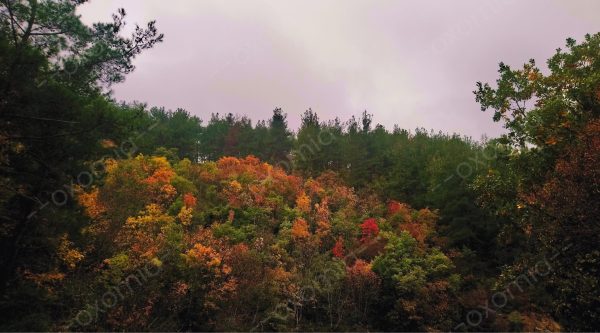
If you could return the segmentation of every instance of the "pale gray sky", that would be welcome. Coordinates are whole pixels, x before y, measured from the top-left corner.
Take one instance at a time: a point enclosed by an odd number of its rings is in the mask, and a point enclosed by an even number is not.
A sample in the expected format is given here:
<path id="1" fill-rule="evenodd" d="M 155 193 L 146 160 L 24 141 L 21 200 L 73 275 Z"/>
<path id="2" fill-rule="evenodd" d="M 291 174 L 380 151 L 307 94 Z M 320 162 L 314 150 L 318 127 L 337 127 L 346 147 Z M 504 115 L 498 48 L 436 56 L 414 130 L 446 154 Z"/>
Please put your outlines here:
<path id="1" fill-rule="evenodd" d="M 268 119 L 276 105 L 287 111 L 290 126 L 297 129 L 302 111 L 310 107 L 323 119 L 338 117 L 343 120 L 367 110 L 374 115 L 374 120 L 391 129 L 394 123 L 408 129 L 420 127 L 464 134 L 479 139 L 482 135 L 495 136 L 502 132 L 501 126 L 492 122 L 492 113 L 481 113 L 472 93 L 476 81 L 494 81 L 497 76 L 497 65 L 500 60 L 516 67 L 534 57 L 541 65 L 569 36 L 581 41 L 585 33 L 600 32 L 600 1 L 554 1 L 548 0 L 466 1 L 318 1 L 130 0 L 94 0 L 80 8 L 84 22 L 107 21 L 119 6 L 127 9 L 129 26 L 156 18 L 159 30 L 165 34 L 165 42 L 135 59 L 136 70 L 125 82 L 114 87 L 114 96 L 119 100 L 147 102 L 151 106 L 162 106 L 172 109 L 182 107 L 206 121 L 212 112 L 246 114 L 254 120 Z"/>

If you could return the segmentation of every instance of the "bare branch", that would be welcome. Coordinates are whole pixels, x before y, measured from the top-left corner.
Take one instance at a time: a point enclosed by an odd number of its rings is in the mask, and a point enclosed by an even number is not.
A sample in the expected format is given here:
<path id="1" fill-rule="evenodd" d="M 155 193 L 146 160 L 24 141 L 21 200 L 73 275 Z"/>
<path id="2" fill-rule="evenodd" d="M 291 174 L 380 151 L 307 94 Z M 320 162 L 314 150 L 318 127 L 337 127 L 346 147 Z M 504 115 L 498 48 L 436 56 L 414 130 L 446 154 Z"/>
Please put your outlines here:
<path id="1" fill-rule="evenodd" d="M 14 19 L 14 15 L 12 11 L 11 2 L 11 0 L 3 0 L 2 2 L 4 3 L 7 8 L 10 17 L 11 29 L 15 46 L 18 42 L 17 31 L 16 32 L 15 24 L 16 20 Z"/>
<path id="2" fill-rule="evenodd" d="M 23 43 L 26 43 L 32 31 L 36 16 L 38 3 L 37 0 L 29 0 L 31 8 L 30 13 L 30 15 L 27 23 L 27 27 L 22 38 Z"/>
<path id="3" fill-rule="evenodd" d="M 57 122 L 75 124 L 80 123 L 77 121 L 70 121 L 58 119 L 39 117 L 28 116 L 16 115 L 5 115 L 4 118 L 17 118 L 26 119 L 37 120 L 46 121 Z"/>

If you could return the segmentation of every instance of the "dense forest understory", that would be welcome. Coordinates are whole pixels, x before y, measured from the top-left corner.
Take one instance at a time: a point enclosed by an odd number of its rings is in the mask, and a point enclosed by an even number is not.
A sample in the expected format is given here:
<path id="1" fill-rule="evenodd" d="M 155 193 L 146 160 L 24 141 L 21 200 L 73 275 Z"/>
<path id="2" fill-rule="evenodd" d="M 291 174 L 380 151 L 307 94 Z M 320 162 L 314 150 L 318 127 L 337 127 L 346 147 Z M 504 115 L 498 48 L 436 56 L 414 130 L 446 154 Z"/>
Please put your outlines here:
<path id="1" fill-rule="evenodd" d="M 0 331 L 484 331 L 599 330 L 600 314 L 600 34 L 589 35 L 579 43 L 571 39 L 546 62 L 547 69 L 540 70 L 532 59 L 517 70 L 501 63 L 496 84 L 477 83 L 474 94 L 483 111 L 493 112 L 490 121 L 502 121 L 508 134 L 484 141 L 422 129 L 383 128 L 366 110 L 359 118 L 323 120 L 310 108 L 302 116 L 299 130 L 288 129 L 286 112 L 276 107 L 271 119 L 255 122 L 245 116 L 215 113 L 206 123 L 182 109 L 172 111 L 137 103 L 119 103 L 111 98 L 110 87 L 134 70 L 133 57 L 163 41 L 153 21 L 124 38 L 125 9 L 113 15 L 113 22 L 85 26 L 74 12 L 82 0 L 0 0 L 0 52 Z"/>

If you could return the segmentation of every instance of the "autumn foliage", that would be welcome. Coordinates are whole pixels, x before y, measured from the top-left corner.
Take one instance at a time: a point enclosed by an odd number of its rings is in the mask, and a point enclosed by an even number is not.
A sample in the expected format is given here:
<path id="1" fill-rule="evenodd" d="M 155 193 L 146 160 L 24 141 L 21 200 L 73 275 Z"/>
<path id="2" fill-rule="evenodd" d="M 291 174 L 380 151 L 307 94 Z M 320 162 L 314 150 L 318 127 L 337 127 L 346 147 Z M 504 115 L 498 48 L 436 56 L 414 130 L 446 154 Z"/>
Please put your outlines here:
<path id="1" fill-rule="evenodd" d="M 340 238 L 338 238 L 332 250 L 333 255 L 338 258 L 343 258 L 344 256 L 344 249 L 343 240 Z"/>
<path id="2" fill-rule="evenodd" d="M 276 108 L 271 119 L 258 121 L 232 114 L 213 114 L 206 123 L 183 109 L 172 111 L 139 103 L 116 103 L 108 90 L 134 69 L 133 57 L 163 40 L 153 21 L 132 31 L 131 39 L 123 35 L 125 11 L 120 9 L 110 22 L 85 26 L 76 9 L 87 1 L 50 0 L 0 0 L 0 118 L 0 331 L 578 331 L 597 331 L 600 320 L 599 278 L 600 266 L 600 191 L 600 34 L 586 35 L 578 42 L 571 38 L 540 69 L 532 59 L 519 68 L 500 63 L 498 80 L 491 83 L 476 82 L 475 100 L 505 126 L 503 136 L 477 141 L 456 134 L 378 125 L 367 111 L 346 121 L 320 119 L 311 108 L 302 114 L 298 131 L 290 131 L 284 110 Z"/>
<path id="3" fill-rule="evenodd" d="M 365 242 L 372 239 L 378 235 L 379 233 L 379 228 L 377 224 L 377 222 L 375 218 L 369 218 L 365 220 L 364 220 L 362 224 L 360 225 L 362 234 L 361 242 Z"/>
<path id="4" fill-rule="evenodd" d="M 380 224 L 388 225 L 384 216 L 367 218 L 361 221 L 360 200 L 352 190 L 344 185 L 334 173 L 325 173 L 317 178 L 304 180 L 250 156 L 242 159 L 226 157 L 214 162 L 192 164 L 185 161 L 173 166 L 163 158 L 140 156 L 135 159 L 111 162 L 105 184 L 79 194 L 79 202 L 93 222 L 88 231 L 94 241 L 88 251 L 102 251 L 106 257 L 103 264 L 119 276 L 139 269 L 148 263 L 164 272 L 151 283 L 140 287 L 147 291 L 129 300 L 133 309 L 142 308 L 149 314 L 160 313 L 159 303 L 186 314 L 192 301 L 197 312 L 189 320 L 210 315 L 211 319 L 194 328 L 226 330 L 237 328 L 253 329 L 248 324 L 256 316 L 254 303 L 263 298 L 293 300 L 302 304 L 321 307 L 331 302 L 345 300 L 339 311 L 348 311 L 348 320 L 365 323 L 377 299 L 382 277 L 373 272 L 369 260 L 384 251 L 385 240 L 381 239 L 368 259 L 356 259 L 364 256 L 360 245 L 380 235 Z M 325 294 L 314 298 L 306 298 L 302 275 L 321 271 L 325 272 L 340 264 L 346 267 L 337 271 L 336 280 L 327 282 L 331 292 L 342 292 L 341 299 L 328 299 Z M 98 320 L 93 327 L 117 329 L 128 319 L 121 307 L 107 309 L 105 327 Z M 64 255 L 68 268 L 76 267 L 83 258 L 82 253 L 69 249 L 65 240 Z M 261 320 L 270 321 L 269 310 L 281 305 L 264 300 Z M 164 283 L 172 283 L 172 293 L 167 295 L 155 288 Z M 303 314 L 293 307 L 289 321 L 302 320 Z M 394 204 L 389 214 L 398 214 L 400 208 L 410 211 L 408 205 Z M 423 241 L 420 233 L 411 232 L 419 243 Z M 104 274 L 99 274 L 96 281 L 102 284 Z M 125 205 L 114 198 L 128 198 Z M 431 216 L 427 226 L 435 222 L 435 216 Z M 369 205 L 378 204 L 369 198 Z M 340 315 L 329 312 L 328 316 Z"/>

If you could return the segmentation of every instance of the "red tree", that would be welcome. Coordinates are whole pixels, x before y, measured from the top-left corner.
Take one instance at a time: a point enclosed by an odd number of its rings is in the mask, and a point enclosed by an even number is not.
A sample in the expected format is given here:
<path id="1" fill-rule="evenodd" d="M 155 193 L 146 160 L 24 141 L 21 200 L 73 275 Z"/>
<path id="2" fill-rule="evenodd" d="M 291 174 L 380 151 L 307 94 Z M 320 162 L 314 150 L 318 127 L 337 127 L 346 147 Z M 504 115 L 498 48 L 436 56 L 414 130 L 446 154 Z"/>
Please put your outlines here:
<path id="1" fill-rule="evenodd" d="M 336 242 L 332 250 L 334 256 L 338 258 L 343 258 L 344 254 L 344 248 L 343 241 L 341 237 L 339 237 Z"/>
<path id="2" fill-rule="evenodd" d="M 398 202 L 394 200 L 390 200 L 388 204 L 388 211 L 389 215 L 392 215 L 398 212 L 401 208 L 401 204 Z"/>
<path id="3" fill-rule="evenodd" d="M 362 236 L 361 241 L 363 242 L 374 237 L 378 235 L 379 231 L 379 227 L 378 226 L 375 218 L 368 218 L 361 224 Z"/>

